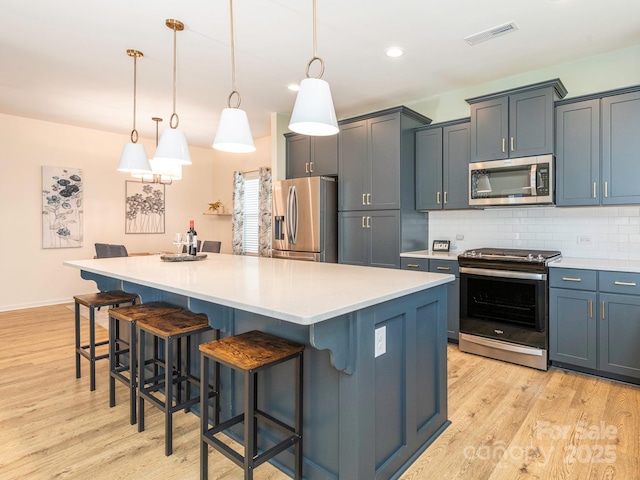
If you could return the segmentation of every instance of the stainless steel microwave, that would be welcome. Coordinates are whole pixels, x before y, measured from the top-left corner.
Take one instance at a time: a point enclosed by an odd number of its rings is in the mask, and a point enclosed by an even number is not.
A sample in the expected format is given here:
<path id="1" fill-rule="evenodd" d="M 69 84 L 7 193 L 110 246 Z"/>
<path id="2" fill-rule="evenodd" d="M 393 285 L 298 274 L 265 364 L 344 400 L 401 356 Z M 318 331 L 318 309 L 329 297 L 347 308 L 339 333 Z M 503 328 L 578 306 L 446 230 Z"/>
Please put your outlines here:
<path id="1" fill-rule="evenodd" d="M 490 206 L 554 204 L 554 160 L 553 155 L 538 156 L 470 163 L 469 168 L 469 205 L 479 207 Z"/>

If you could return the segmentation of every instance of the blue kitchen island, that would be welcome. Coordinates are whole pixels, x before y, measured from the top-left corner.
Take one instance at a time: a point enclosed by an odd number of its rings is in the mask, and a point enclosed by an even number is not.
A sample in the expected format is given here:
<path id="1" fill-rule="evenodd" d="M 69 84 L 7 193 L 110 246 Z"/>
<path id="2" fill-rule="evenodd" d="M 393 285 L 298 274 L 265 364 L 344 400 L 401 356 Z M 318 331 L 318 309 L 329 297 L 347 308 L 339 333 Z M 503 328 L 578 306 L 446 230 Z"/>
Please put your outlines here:
<path id="1" fill-rule="evenodd" d="M 454 280 L 452 275 L 241 256 L 213 254 L 201 261 L 183 262 L 163 262 L 159 256 L 127 257 L 63 262 L 68 266 L 80 269 L 82 278 L 95 281 L 100 290 L 120 289 L 140 295 L 143 302 L 163 300 L 208 315 L 210 325 L 224 337 L 256 329 L 306 344 L 304 363 L 304 427 L 303 434 L 304 478 L 353 480 L 398 478 L 447 426 L 447 371 L 446 367 L 447 319 L 446 284 Z M 284 364 L 265 373 L 259 386 L 265 409 L 286 422 L 293 422 L 293 365 Z M 221 420 L 241 412 L 241 385 L 230 371 L 222 370 L 222 380 L 230 393 L 222 399 Z M 273 464 L 290 475 L 293 460 L 292 451 L 275 457 Z M 267 448 L 276 442 L 272 432 L 264 429 L 260 448 Z M 243 432 L 239 429 L 229 433 L 239 439 Z M 197 351 L 192 353 L 194 361 L 199 360 Z"/>

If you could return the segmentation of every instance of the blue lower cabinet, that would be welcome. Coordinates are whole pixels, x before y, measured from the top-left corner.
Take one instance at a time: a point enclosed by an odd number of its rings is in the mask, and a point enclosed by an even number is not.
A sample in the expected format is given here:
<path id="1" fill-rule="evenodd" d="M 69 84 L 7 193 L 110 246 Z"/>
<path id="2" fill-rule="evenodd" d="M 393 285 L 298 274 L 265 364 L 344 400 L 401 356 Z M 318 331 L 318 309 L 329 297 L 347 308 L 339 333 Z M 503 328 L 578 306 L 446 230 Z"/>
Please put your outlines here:
<path id="1" fill-rule="evenodd" d="M 573 367 L 605 376 L 636 383 L 640 381 L 640 298 L 637 291 L 640 284 L 640 274 L 635 273 L 555 268 L 550 268 L 549 320 L 549 358 L 555 365 Z"/>
<path id="2" fill-rule="evenodd" d="M 460 309 L 460 291 L 459 266 L 457 260 L 448 260 L 405 257 L 401 257 L 401 269 L 437 273 L 452 274 L 456 276 L 455 281 L 447 284 L 447 338 L 457 344 L 459 337 Z"/>

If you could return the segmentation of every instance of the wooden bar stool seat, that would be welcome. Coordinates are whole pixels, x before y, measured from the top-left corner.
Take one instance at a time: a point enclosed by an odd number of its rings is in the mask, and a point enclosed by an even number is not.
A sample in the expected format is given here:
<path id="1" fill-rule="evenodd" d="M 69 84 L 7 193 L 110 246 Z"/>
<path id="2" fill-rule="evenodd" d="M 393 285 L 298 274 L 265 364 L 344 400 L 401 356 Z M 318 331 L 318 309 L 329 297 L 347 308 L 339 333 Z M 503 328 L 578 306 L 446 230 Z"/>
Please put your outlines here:
<path id="1" fill-rule="evenodd" d="M 193 313 L 187 310 L 182 310 L 178 312 L 141 318 L 136 321 L 138 356 L 138 432 L 144 431 L 144 405 L 146 400 L 164 412 L 165 416 L 165 455 L 172 455 L 172 416 L 174 412 L 183 409 L 188 412 L 190 408 L 200 402 L 200 381 L 191 371 L 191 339 L 194 335 L 213 330 L 210 326 L 206 315 Z M 145 367 L 148 362 L 145 350 L 146 335 L 151 335 L 164 341 L 163 357 L 164 365 L 160 374 L 149 377 Z M 209 392 L 208 395 L 213 396 L 216 392 Z M 216 339 L 219 333 L 215 330 Z"/>
<path id="2" fill-rule="evenodd" d="M 107 345 L 108 341 L 95 342 L 95 309 L 108 306 L 111 307 L 129 303 L 133 305 L 137 302 L 138 298 L 137 294 L 131 294 L 118 290 L 110 291 L 74 296 L 75 306 L 75 335 L 76 369 L 76 378 L 81 378 L 81 369 L 80 360 L 81 356 L 89 360 L 90 364 L 90 390 L 95 391 L 95 361 L 108 358 L 108 353 L 96 355 L 96 347 Z M 89 308 L 89 338 L 88 343 L 83 344 L 81 340 L 80 329 L 80 306 L 82 305 Z"/>
<path id="3" fill-rule="evenodd" d="M 127 386 L 129 390 L 130 408 L 130 424 L 136 424 L 137 378 L 136 342 L 136 325 L 138 320 L 147 317 L 179 312 L 183 308 L 164 302 L 151 302 L 147 303 L 109 309 L 109 360 L 110 364 L 109 399 L 110 408 L 116 406 L 115 381 L 118 380 Z M 158 342 L 156 337 L 154 344 L 154 356 L 157 357 Z M 122 323 L 129 326 L 122 331 Z"/>
<path id="4" fill-rule="evenodd" d="M 201 398 L 205 399 L 201 405 L 201 479 L 208 479 L 208 446 L 213 447 L 235 463 L 244 468 L 244 480 L 253 480 L 253 471 L 261 464 L 294 445 L 294 479 L 302 479 L 303 359 L 304 345 L 259 331 L 252 331 L 242 334 L 202 344 L 199 347 L 201 354 Z M 288 425 L 258 408 L 258 373 L 273 366 L 295 359 L 296 363 L 294 426 Z M 213 426 L 209 427 L 208 403 L 206 390 L 210 361 L 229 367 L 244 374 L 244 412 L 220 424 L 218 403 L 220 398 L 220 389 L 215 399 Z M 214 435 L 244 421 L 244 456 L 238 453 Z M 258 453 L 258 420 L 284 433 L 287 437 L 267 450 Z"/>

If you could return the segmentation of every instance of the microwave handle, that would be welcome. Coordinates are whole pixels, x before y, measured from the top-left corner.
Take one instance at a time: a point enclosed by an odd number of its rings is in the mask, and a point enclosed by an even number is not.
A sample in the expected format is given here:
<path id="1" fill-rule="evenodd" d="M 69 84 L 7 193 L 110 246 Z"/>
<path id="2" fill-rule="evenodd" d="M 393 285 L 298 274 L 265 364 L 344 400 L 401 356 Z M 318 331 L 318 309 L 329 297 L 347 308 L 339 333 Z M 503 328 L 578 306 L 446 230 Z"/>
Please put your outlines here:
<path id="1" fill-rule="evenodd" d="M 532 164 L 530 170 L 530 192 L 531 196 L 537 196 L 537 164 Z"/>

